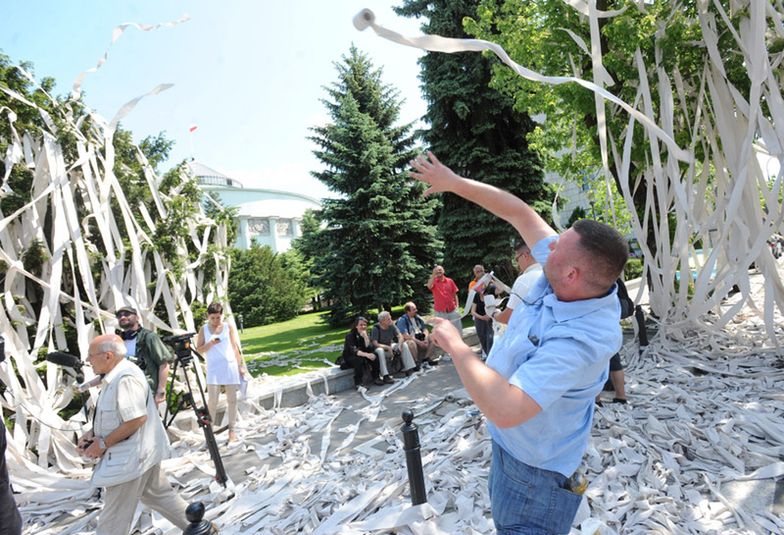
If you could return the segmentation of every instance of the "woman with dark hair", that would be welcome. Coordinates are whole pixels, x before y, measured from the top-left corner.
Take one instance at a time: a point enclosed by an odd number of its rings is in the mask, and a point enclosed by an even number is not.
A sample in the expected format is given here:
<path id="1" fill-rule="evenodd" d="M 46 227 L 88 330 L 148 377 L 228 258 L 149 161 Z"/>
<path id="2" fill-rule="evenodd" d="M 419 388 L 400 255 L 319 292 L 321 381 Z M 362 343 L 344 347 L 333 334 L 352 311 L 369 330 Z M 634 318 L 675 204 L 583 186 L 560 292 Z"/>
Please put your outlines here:
<path id="1" fill-rule="evenodd" d="M 208 322 L 199 330 L 197 338 L 197 351 L 205 355 L 207 367 L 208 410 L 214 424 L 221 387 L 226 391 L 227 404 L 229 443 L 238 439 L 235 430 L 237 412 L 237 394 L 240 384 L 240 375 L 246 376 L 247 372 L 234 328 L 228 323 L 223 321 L 223 306 L 218 303 L 212 303 L 208 306 L 207 313 Z"/>
<path id="2" fill-rule="evenodd" d="M 354 380 L 355 386 L 369 386 L 370 380 L 377 385 L 384 385 L 383 381 L 380 377 L 380 370 L 379 363 L 375 354 L 367 331 L 368 321 L 363 317 L 357 317 L 351 329 L 345 338 L 343 352 L 337 361 L 342 369 L 354 369 Z M 362 380 L 367 368 L 370 379 Z"/>

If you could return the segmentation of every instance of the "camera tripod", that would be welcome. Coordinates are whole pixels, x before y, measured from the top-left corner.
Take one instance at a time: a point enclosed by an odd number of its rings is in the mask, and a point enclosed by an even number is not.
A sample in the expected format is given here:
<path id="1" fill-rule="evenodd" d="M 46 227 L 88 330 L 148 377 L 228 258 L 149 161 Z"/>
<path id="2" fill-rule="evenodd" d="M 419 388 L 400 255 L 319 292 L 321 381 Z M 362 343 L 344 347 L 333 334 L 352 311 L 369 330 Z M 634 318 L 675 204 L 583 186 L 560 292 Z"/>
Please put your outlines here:
<path id="1" fill-rule="evenodd" d="M 191 345 L 190 339 L 195 333 L 167 337 L 162 340 L 174 348 L 176 356 L 166 396 L 166 408 L 163 419 L 164 427 L 168 428 L 181 409 L 189 407 L 194 410 L 198 424 L 202 429 L 210 456 L 215 466 L 216 471 L 215 480 L 225 487 L 228 479 L 219 451 L 212 426 L 212 419 L 207 407 L 204 389 L 198 373 L 190 369 L 195 356 L 204 359 Z M 176 376 L 178 365 L 182 367 L 183 376 L 188 391 L 181 393 L 177 406 L 173 409 L 169 418 L 170 399 L 174 391 L 174 380 Z M 194 399 L 194 393 L 189 376 L 190 371 L 194 373 L 202 405 L 199 407 Z"/>

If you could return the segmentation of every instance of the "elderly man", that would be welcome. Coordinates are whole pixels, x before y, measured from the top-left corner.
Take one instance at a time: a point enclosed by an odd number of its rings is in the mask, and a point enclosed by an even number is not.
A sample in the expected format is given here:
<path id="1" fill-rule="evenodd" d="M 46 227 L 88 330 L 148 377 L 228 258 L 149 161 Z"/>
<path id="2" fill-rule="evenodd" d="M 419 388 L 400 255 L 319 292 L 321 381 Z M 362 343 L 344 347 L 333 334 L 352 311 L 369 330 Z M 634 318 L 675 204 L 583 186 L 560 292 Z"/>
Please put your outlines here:
<path id="1" fill-rule="evenodd" d="M 101 335 L 90 343 L 87 361 L 97 375 L 102 376 L 100 395 L 95 410 L 93 428 L 79 439 L 78 445 L 85 457 L 100 459 L 93 473 L 93 484 L 105 488 L 104 507 L 98 519 L 96 535 L 128 535 L 135 511 L 139 501 L 158 512 L 181 529 L 185 529 L 189 524 L 185 516 L 186 502 L 175 493 L 159 465 L 168 452 L 168 440 L 147 380 L 141 370 L 126 358 L 126 347 L 121 338 L 115 335 Z"/>
<path id="2" fill-rule="evenodd" d="M 414 371 L 419 369 L 412 355 L 412 351 L 416 351 L 416 347 L 412 343 L 404 341 L 403 337 L 393 322 L 390 313 L 383 310 L 378 316 L 378 322 L 371 331 L 371 342 L 375 349 L 374 351 L 379 360 L 380 372 L 384 383 L 393 383 L 394 381 L 389 372 L 388 364 L 394 357 L 402 358 L 402 369 L 408 377 Z"/>
<path id="3" fill-rule="evenodd" d="M 431 342 L 428 330 L 423 319 L 417 313 L 417 306 L 412 302 L 407 302 L 404 306 L 404 314 L 396 321 L 396 326 L 405 341 L 409 343 L 413 343 L 416 348 L 417 361 L 425 367 L 438 364 L 439 360 L 435 355 L 438 350 L 437 346 Z"/>
<path id="4" fill-rule="evenodd" d="M 458 302 L 457 298 L 458 288 L 454 281 L 450 278 L 445 276 L 445 272 L 443 266 L 437 265 L 434 268 L 430 277 L 426 284 L 427 288 L 432 292 L 434 301 L 434 309 L 437 317 L 446 319 L 452 322 L 456 329 L 462 332 L 462 327 L 461 318 L 458 309 Z"/>
<path id="5" fill-rule="evenodd" d="M 503 311 L 496 311 L 493 315 L 494 320 L 507 325 L 514 309 L 520 306 L 530 290 L 543 273 L 541 265 L 537 263 L 531 252 L 531 248 L 521 239 L 516 241 L 514 248 L 515 254 L 515 261 L 517 262 L 520 273 L 513 285 L 511 294 L 506 307 Z"/>
<path id="6" fill-rule="evenodd" d="M 116 311 L 116 317 L 122 332 L 121 336 L 125 343 L 128 357 L 135 361 L 144 372 L 154 395 L 155 403 L 160 404 L 166 399 L 166 387 L 172 355 L 156 333 L 140 326 L 137 310 L 129 306 L 124 306 Z"/>
<path id="7" fill-rule="evenodd" d="M 498 533 L 568 533 L 582 497 L 571 490 L 569 479 L 579 467 L 589 439 L 594 409 L 594 399 L 607 379 L 609 358 L 621 347 L 622 335 L 617 321 L 620 313 L 615 283 L 628 257 L 628 245 L 620 234 L 605 224 L 583 219 L 559 236 L 527 203 L 495 187 L 458 176 L 430 153 L 413 161 L 411 176 L 430 185 L 425 194 L 449 191 L 475 203 L 509 222 L 532 247 L 532 255 L 543 267 L 545 277 L 540 277 L 522 304 L 522 313 L 513 313 L 506 333 L 494 346 L 485 364 L 480 360 L 449 322 L 438 319 L 431 337 L 450 354 L 464 386 L 486 418 L 493 445 L 493 457 L 489 483 L 493 518 Z"/>

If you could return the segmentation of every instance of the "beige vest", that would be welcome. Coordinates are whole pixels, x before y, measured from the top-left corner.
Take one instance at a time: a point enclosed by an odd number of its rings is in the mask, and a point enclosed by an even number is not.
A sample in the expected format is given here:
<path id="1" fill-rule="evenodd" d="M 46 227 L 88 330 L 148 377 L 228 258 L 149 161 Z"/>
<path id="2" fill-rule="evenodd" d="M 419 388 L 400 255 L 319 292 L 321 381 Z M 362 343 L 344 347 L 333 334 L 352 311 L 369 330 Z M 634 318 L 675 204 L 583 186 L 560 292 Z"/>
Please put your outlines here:
<path id="1" fill-rule="evenodd" d="M 118 399 L 118 386 L 121 378 L 129 377 L 143 387 L 147 394 L 147 420 L 138 430 L 125 440 L 113 445 L 107 449 L 93 473 L 92 481 L 94 485 L 102 487 L 114 486 L 135 479 L 154 466 L 167 456 L 169 443 L 144 373 L 135 364 L 128 360 L 123 360 L 103 378 L 102 387 L 96 407 L 93 429 L 95 436 L 104 438 L 122 424 L 119 408 L 122 401 Z"/>

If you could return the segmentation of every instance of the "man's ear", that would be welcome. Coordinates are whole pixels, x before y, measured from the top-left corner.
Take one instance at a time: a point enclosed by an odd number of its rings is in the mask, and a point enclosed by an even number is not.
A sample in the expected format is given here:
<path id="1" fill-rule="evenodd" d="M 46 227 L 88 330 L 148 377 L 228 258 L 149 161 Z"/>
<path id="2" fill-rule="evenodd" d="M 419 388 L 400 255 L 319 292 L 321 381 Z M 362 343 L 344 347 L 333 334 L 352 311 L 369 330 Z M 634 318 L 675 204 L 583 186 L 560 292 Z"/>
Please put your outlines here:
<path id="1" fill-rule="evenodd" d="M 566 275 L 566 279 L 568 280 L 571 285 L 577 283 L 584 274 L 577 266 L 570 266 L 570 267 Z"/>

